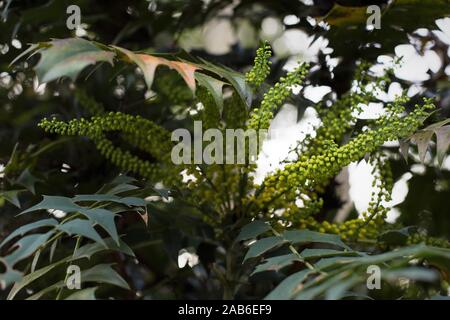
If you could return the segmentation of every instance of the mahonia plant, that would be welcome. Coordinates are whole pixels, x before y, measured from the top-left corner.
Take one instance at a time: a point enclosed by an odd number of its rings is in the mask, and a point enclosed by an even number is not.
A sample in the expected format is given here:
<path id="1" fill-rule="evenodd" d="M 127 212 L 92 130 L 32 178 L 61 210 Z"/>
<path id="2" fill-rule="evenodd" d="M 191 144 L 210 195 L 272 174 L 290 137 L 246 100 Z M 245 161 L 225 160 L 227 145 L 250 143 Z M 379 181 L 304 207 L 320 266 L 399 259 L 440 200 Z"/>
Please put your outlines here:
<path id="1" fill-rule="evenodd" d="M 426 117 L 435 108 L 431 99 L 426 99 L 422 105 L 416 105 L 413 111 L 405 114 L 405 106 L 409 98 L 404 94 L 386 106 L 387 113 L 366 126 L 362 132 L 355 134 L 348 142 L 343 143 L 345 135 L 352 129 L 363 104 L 367 104 L 374 99 L 376 91 L 385 89 L 389 82 L 388 76 L 375 78 L 370 75 L 368 64 L 362 63 L 357 67 L 353 89 L 335 101 L 331 107 L 324 103 L 315 106 L 322 122 L 313 134 L 298 143 L 294 151 L 298 154 L 297 158 L 266 177 L 260 186 L 253 182 L 252 172 L 257 168 L 254 164 L 238 165 L 223 164 L 201 165 L 173 165 L 170 160 L 170 152 L 173 145 L 167 130 L 147 119 L 117 112 L 110 112 L 99 115 L 94 105 L 81 96 L 80 102 L 97 115 L 87 119 L 75 119 L 67 122 L 44 118 L 39 125 L 48 132 L 63 135 L 77 135 L 89 137 L 105 157 L 125 171 L 132 171 L 155 183 L 161 181 L 169 188 L 180 186 L 182 174 L 193 177 L 186 185 L 189 192 L 187 201 L 198 207 L 206 206 L 205 219 L 219 226 L 231 217 L 251 217 L 259 216 L 277 220 L 281 225 L 292 224 L 299 228 L 306 228 L 341 235 L 343 239 L 353 241 L 374 239 L 389 226 L 385 221 L 387 210 L 382 203 L 389 201 L 393 183 L 388 161 L 379 149 L 385 142 L 398 140 L 411 135 L 419 128 Z M 293 86 L 301 85 L 305 81 L 309 66 L 304 63 L 286 74 L 263 95 L 259 105 L 249 109 L 235 90 L 224 102 L 222 113 L 211 92 L 202 87 L 198 89 L 196 99 L 204 107 L 192 120 L 201 120 L 205 128 L 218 128 L 224 131 L 230 128 L 268 129 L 275 114 L 291 94 Z M 321 210 L 323 202 L 321 195 L 332 179 L 346 166 L 352 162 L 360 160 L 369 154 L 369 163 L 374 165 L 375 183 L 380 191 L 373 195 L 369 208 L 362 218 L 351 220 L 338 224 L 315 219 L 315 215 Z M 255 92 L 259 90 L 270 72 L 271 47 L 265 43 L 257 50 L 253 68 L 245 75 L 246 82 Z M 111 131 L 120 132 L 124 141 L 130 145 L 148 153 L 154 161 L 142 159 L 116 146 L 107 138 L 106 133 Z M 181 99 L 174 92 L 175 102 Z M 162 83 L 159 88 L 170 87 L 170 81 L 165 87 Z M 275 214 L 279 208 L 283 214 Z"/>
<path id="2" fill-rule="evenodd" d="M 275 234 L 287 230 L 309 230 L 323 234 L 334 234 L 348 244 L 364 248 L 368 246 L 374 250 L 387 250 L 389 245 L 384 243 L 382 235 L 402 226 L 386 223 L 387 209 L 384 204 L 390 200 L 394 181 L 389 162 L 389 156 L 381 147 L 387 142 L 401 140 L 412 136 L 435 108 L 432 99 L 425 99 L 411 110 L 405 110 L 409 98 L 404 94 L 385 106 L 386 112 L 377 119 L 365 122 L 361 128 L 356 126 L 362 105 L 374 101 L 376 90 L 383 91 L 389 83 L 389 76 L 375 78 L 370 72 L 370 65 L 359 63 L 351 90 L 337 98 L 331 98 L 314 106 L 321 120 L 314 132 L 298 143 L 291 151 L 296 157 L 283 161 L 283 166 L 268 174 L 261 183 L 255 183 L 256 164 L 249 161 L 249 149 L 245 146 L 246 162 L 242 164 L 174 164 L 171 160 L 171 151 L 174 146 L 169 129 L 141 116 L 108 110 L 81 91 L 77 93 L 78 102 L 86 109 L 88 116 L 67 121 L 55 118 L 43 119 L 38 126 L 51 134 L 88 137 L 101 154 L 124 172 L 131 172 L 154 184 L 161 183 L 167 188 L 180 191 L 175 198 L 196 210 L 202 218 L 214 228 L 216 236 L 227 250 L 227 274 L 218 277 L 224 281 L 224 298 L 231 298 L 236 295 L 241 277 L 247 271 L 241 266 L 242 243 L 235 240 L 242 227 L 254 219 L 269 221 Z M 282 77 L 264 93 L 263 85 L 270 72 L 271 47 L 265 42 L 256 52 L 253 68 L 243 76 L 228 69 L 200 61 L 172 61 L 134 53 L 115 47 L 96 47 L 105 52 L 99 60 L 119 59 L 128 63 L 132 62 L 142 69 L 148 87 L 152 84 L 154 74 L 146 63 L 158 59 L 156 65 L 163 64 L 176 70 L 183 78 L 191 90 L 173 89 L 173 80 L 155 81 L 156 94 L 169 99 L 182 110 L 193 110 L 188 129 L 194 121 L 201 121 L 204 129 L 218 129 L 225 135 L 226 129 L 269 129 L 271 121 L 292 93 L 293 88 L 307 84 L 309 64 L 303 63 Z M 374 168 L 374 192 L 367 211 L 359 218 L 336 222 L 321 215 L 326 189 L 343 168 L 365 158 Z M 409 235 L 404 245 L 423 242 L 444 247 L 449 246 L 446 240 L 429 238 L 423 233 L 416 232 Z M 44 61 L 54 48 L 50 45 L 40 49 Z M 41 62 L 38 71 L 45 76 L 49 73 Z M 187 116 L 186 112 L 172 110 L 175 116 Z M 264 143 L 264 137 L 259 137 L 258 148 Z M 225 86 L 226 94 L 221 93 Z"/>

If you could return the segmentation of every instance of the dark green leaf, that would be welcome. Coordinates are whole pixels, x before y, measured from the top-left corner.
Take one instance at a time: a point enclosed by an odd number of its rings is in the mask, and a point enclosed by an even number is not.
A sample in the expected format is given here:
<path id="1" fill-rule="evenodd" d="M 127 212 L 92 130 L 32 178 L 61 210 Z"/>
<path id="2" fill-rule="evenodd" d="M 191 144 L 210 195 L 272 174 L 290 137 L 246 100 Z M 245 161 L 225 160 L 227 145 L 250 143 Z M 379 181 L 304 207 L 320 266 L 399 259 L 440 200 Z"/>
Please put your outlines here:
<path id="1" fill-rule="evenodd" d="M 284 268 L 285 267 L 290 265 L 296 261 L 302 261 L 297 255 L 293 254 L 286 254 L 288 255 L 277 256 L 265 259 L 263 263 L 259 264 L 253 272 L 252 274 L 255 274 L 260 272 L 271 271 L 278 271 Z"/>
<path id="2" fill-rule="evenodd" d="M 340 299 L 344 297 L 348 297 L 349 294 L 348 290 L 355 286 L 356 285 L 361 282 L 361 278 L 362 279 L 366 280 L 366 278 L 359 275 L 353 275 L 348 278 L 336 284 L 327 290 L 325 295 L 325 299 L 330 300 L 336 300 Z M 357 294 L 350 293 L 353 297 Z"/>
<path id="3" fill-rule="evenodd" d="M 358 253 L 353 251 L 341 251 L 330 249 L 304 249 L 300 254 L 305 260 L 329 257 L 340 256 L 353 256 L 358 255 Z"/>
<path id="4" fill-rule="evenodd" d="M 211 94 L 218 108 L 221 115 L 222 115 L 223 109 L 223 87 L 226 83 L 209 76 L 202 73 L 196 73 L 196 78 L 200 85 L 206 88 Z"/>
<path id="5" fill-rule="evenodd" d="M 82 236 L 88 238 L 105 246 L 105 244 L 103 240 L 94 228 L 92 221 L 86 220 L 76 219 L 57 226 L 58 230 L 62 231 L 70 235 L 75 235 Z"/>
<path id="6" fill-rule="evenodd" d="M 88 209 L 80 211 L 93 222 L 99 225 L 118 243 L 119 239 L 114 219 L 117 215 L 108 210 L 102 209 Z"/>
<path id="7" fill-rule="evenodd" d="M 390 230 L 383 233 L 379 236 L 379 240 L 388 244 L 395 245 L 401 245 L 406 244 L 406 242 L 412 231 L 413 232 L 417 230 L 417 228 L 415 227 L 406 227 L 401 229 L 395 230 Z"/>
<path id="8" fill-rule="evenodd" d="M 349 275 L 348 271 L 347 273 L 342 272 L 335 275 L 325 276 L 325 280 L 319 284 L 313 282 L 309 284 L 308 288 L 301 288 L 298 293 L 293 296 L 294 299 L 299 300 L 310 300 L 320 296 L 326 291 L 331 288 L 335 287 L 337 285 L 341 284 Z"/>
<path id="9" fill-rule="evenodd" d="M 90 259 L 93 255 L 99 252 L 105 251 L 105 247 L 101 244 L 97 243 L 91 243 L 83 246 L 77 249 L 73 255 L 69 260 L 72 261 L 79 259 L 84 258 Z M 134 254 L 131 248 L 125 243 L 119 239 L 119 245 L 111 238 L 103 239 L 107 250 L 111 250 L 121 252 L 134 258 Z"/>
<path id="10" fill-rule="evenodd" d="M 27 167 L 21 174 L 15 182 L 15 183 L 23 186 L 32 193 L 35 194 L 35 185 L 37 182 L 41 182 L 42 180 L 37 178 L 33 175 L 31 173 Z"/>
<path id="11" fill-rule="evenodd" d="M 431 297 L 430 300 L 450 300 L 450 296 L 434 295 L 436 296 Z"/>
<path id="12" fill-rule="evenodd" d="M 91 282 L 104 283 L 111 284 L 129 290 L 129 286 L 125 280 L 112 268 L 110 264 L 99 264 L 86 271 L 82 271 L 81 278 L 83 283 L 87 282 Z"/>
<path id="13" fill-rule="evenodd" d="M 68 258 L 66 258 L 59 261 L 39 269 L 34 272 L 24 276 L 21 280 L 15 283 L 13 287 L 9 293 L 7 297 L 8 300 L 12 300 L 16 296 L 18 292 L 24 288 L 29 284 L 46 274 L 52 270 L 56 267 L 66 262 Z"/>
<path id="14" fill-rule="evenodd" d="M 106 209 L 91 209 L 82 207 L 76 204 L 69 198 L 57 196 L 44 196 L 44 199 L 38 204 L 22 212 L 22 214 L 33 211 L 47 209 L 57 209 L 66 212 L 79 212 L 91 220 L 91 223 L 98 224 L 103 228 L 118 242 L 118 236 L 116 227 L 114 221 L 116 214 Z M 72 228 L 76 226 L 75 222 L 70 224 L 63 227 L 63 228 Z M 89 231 L 89 233 L 91 238 L 96 235 Z M 88 222 L 81 222 L 86 226 Z M 134 203 L 135 201 L 131 199 L 130 203 Z M 64 229 L 65 232 L 69 230 Z M 80 231 L 80 228 L 76 229 Z"/>
<path id="15" fill-rule="evenodd" d="M 19 193 L 23 192 L 25 190 L 9 190 L 0 193 L 0 197 L 2 197 L 12 204 L 19 208 L 20 208 L 20 202 L 18 197 Z"/>
<path id="16" fill-rule="evenodd" d="M 134 185 L 128 184 L 120 184 L 116 186 L 115 186 L 105 193 L 114 195 L 129 191 L 133 190 L 138 189 L 138 187 Z"/>
<path id="17" fill-rule="evenodd" d="M 382 278 L 388 281 L 396 281 L 400 278 L 407 278 L 415 281 L 434 282 L 440 278 L 439 274 L 436 270 L 419 267 L 408 267 L 404 268 L 391 270 L 382 270 L 381 274 Z"/>
<path id="18" fill-rule="evenodd" d="M 50 196 L 44 195 L 43 200 L 39 203 L 27 209 L 20 214 L 23 214 L 39 210 L 43 210 L 56 209 L 61 210 L 68 213 L 73 212 L 77 212 L 83 209 L 83 208 L 77 205 L 70 199 L 66 197 L 56 196 Z"/>
<path id="19" fill-rule="evenodd" d="M 94 288 L 89 288 L 78 290 L 74 293 L 73 293 L 66 298 L 64 299 L 67 300 L 96 300 L 95 293 L 95 292 L 97 289 L 97 287 L 92 287 Z"/>
<path id="20" fill-rule="evenodd" d="M 26 298 L 26 300 L 38 300 L 42 298 L 45 295 L 58 289 L 60 289 L 64 287 L 66 285 L 63 280 L 60 281 L 52 285 L 48 286 L 41 290 Z"/>
<path id="21" fill-rule="evenodd" d="M 82 201 L 91 202 L 93 201 L 98 202 L 106 202 L 106 201 L 119 203 L 124 204 L 130 206 L 145 206 L 146 204 L 145 200 L 135 197 L 123 197 L 123 198 L 116 196 L 112 194 L 91 194 L 87 195 L 77 195 L 71 199 L 75 202 L 84 202 Z"/>
<path id="22" fill-rule="evenodd" d="M 338 235 L 321 233 L 308 230 L 294 230 L 292 231 L 286 231 L 283 235 L 284 238 L 294 244 L 318 243 L 324 243 L 329 244 L 347 249 L 351 249 L 347 245 L 343 243 Z"/>
<path id="23" fill-rule="evenodd" d="M 22 274 L 18 271 L 13 269 L 9 269 L 11 270 L 8 270 L 4 273 L 0 273 L 0 289 L 4 290 L 6 288 L 12 284 L 20 280 L 22 276 Z"/>
<path id="24" fill-rule="evenodd" d="M 35 254 L 34 255 L 31 265 L 30 272 L 34 272 L 36 268 L 37 264 L 38 263 L 41 252 L 41 250 L 37 250 Z"/>
<path id="25" fill-rule="evenodd" d="M 51 41 L 45 47 L 40 49 L 41 58 L 35 69 L 38 77 L 41 82 L 48 82 L 64 76 L 71 77 L 74 81 L 78 74 L 87 66 L 102 61 L 112 64 L 115 53 L 103 50 L 91 42 L 80 38 L 69 38 L 67 39 L 59 39 Z"/>
<path id="26" fill-rule="evenodd" d="M 47 219 L 45 219 L 34 222 L 20 227 L 7 236 L 0 244 L 0 249 L 6 243 L 12 239 L 18 236 L 22 236 L 28 232 L 34 229 L 51 226 L 56 226 L 58 223 L 55 219 L 51 218 Z"/>
<path id="27" fill-rule="evenodd" d="M 106 251 L 104 246 L 98 243 L 91 243 L 83 246 L 76 250 L 74 254 L 67 257 L 54 263 L 37 270 L 34 272 L 24 276 L 20 281 L 15 283 L 9 294 L 7 299 L 13 299 L 18 292 L 27 286 L 34 281 L 40 278 L 55 268 L 62 264 L 84 258 L 90 259 L 94 255 L 100 252 Z M 106 245 L 106 250 L 111 250 L 121 252 L 130 256 L 134 257 L 134 253 L 132 251 L 124 242 L 120 240 L 120 246 L 117 246 L 116 242 L 112 238 L 108 238 L 103 240 Z"/>
<path id="28" fill-rule="evenodd" d="M 247 259 L 258 257 L 269 250 L 279 246 L 280 245 L 286 242 L 286 240 L 281 237 L 278 237 L 274 236 L 272 237 L 264 238 L 260 240 L 257 241 L 251 245 L 244 259 L 244 261 L 249 260 Z"/>
<path id="29" fill-rule="evenodd" d="M 284 279 L 279 285 L 264 298 L 266 300 L 286 300 L 291 298 L 301 287 L 302 283 L 305 279 L 311 272 L 308 268 L 299 272 L 293 274 Z"/>
<path id="30" fill-rule="evenodd" d="M 270 230 L 270 225 L 267 223 L 263 221 L 259 220 L 255 220 L 249 224 L 245 225 L 242 229 L 236 240 L 237 241 L 241 241 L 255 238 L 260 235 L 269 230 Z"/>
<path id="31" fill-rule="evenodd" d="M 50 231 L 44 234 L 36 234 L 28 235 L 22 238 L 14 244 L 15 250 L 9 255 L 4 258 L 9 265 L 13 266 L 20 261 L 28 257 L 33 254 L 36 250 L 48 240 L 53 233 L 53 231 Z"/>
<path id="32" fill-rule="evenodd" d="M 204 69 L 214 73 L 227 80 L 235 89 L 242 100 L 246 106 L 250 106 L 252 98 L 252 90 L 250 86 L 246 83 L 244 75 L 236 72 L 230 69 L 212 64 L 204 60 L 201 61 L 203 62 L 200 66 Z"/>

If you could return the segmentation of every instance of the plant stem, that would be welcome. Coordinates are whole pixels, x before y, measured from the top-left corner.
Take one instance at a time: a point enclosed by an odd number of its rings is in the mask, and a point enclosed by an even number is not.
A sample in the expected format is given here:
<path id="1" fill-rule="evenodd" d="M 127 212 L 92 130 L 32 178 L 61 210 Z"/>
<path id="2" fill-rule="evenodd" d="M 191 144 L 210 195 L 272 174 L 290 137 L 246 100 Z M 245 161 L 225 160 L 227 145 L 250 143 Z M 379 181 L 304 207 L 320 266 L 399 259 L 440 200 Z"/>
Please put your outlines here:
<path id="1" fill-rule="evenodd" d="M 56 300 L 59 300 L 61 296 L 63 290 L 66 285 L 68 278 L 68 274 L 66 271 L 66 273 L 63 285 L 58 291 L 56 298 Z M 82 237 L 80 235 L 77 239 L 73 252 L 72 256 L 73 258 L 76 252 L 76 251 L 79 247 L 80 246 Z"/>
<path id="2" fill-rule="evenodd" d="M 227 251 L 225 264 L 226 262 L 226 270 L 224 287 L 223 298 L 225 300 L 231 300 L 234 298 L 235 292 L 235 283 L 236 283 L 235 279 L 237 279 L 235 272 L 236 259 L 234 248 L 235 244 L 231 244 L 228 251 Z"/>

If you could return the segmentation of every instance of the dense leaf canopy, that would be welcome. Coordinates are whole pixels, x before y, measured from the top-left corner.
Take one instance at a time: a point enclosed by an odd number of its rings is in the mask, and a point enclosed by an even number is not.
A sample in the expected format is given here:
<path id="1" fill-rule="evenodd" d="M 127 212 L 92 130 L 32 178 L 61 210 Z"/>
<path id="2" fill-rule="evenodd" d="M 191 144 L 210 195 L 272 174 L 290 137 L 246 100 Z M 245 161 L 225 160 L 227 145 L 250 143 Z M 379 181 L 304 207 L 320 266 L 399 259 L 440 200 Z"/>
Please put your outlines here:
<path id="1" fill-rule="evenodd" d="M 91 299 L 112 297 L 118 299 L 397 299 L 401 298 L 428 299 L 449 297 L 450 225 L 447 204 L 450 194 L 448 149 L 450 145 L 450 0 L 385 0 L 237 1 L 225 0 L 71 1 L 81 9 L 81 23 L 75 31 L 67 27 L 67 1 L 0 1 L 0 299 Z M 285 136 L 258 140 L 261 158 L 279 151 L 284 139 L 295 137 L 288 153 L 265 169 L 263 161 L 249 164 L 175 164 L 171 158 L 173 130 L 183 128 L 193 133 L 196 121 L 201 121 L 204 130 L 285 128 Z M 350 195 L 352 171 L 365 166 L 371 168 L 372 194 L 362 210 Z M 81 290 L 67 290 L 68 267 L 74 265 L 81 267 Z M 382 290 L 370 290 L 366 284 L 368 267 L 380 266 Z M 366 25 L 374 4 L 381 12 L 381 29 Z"/>

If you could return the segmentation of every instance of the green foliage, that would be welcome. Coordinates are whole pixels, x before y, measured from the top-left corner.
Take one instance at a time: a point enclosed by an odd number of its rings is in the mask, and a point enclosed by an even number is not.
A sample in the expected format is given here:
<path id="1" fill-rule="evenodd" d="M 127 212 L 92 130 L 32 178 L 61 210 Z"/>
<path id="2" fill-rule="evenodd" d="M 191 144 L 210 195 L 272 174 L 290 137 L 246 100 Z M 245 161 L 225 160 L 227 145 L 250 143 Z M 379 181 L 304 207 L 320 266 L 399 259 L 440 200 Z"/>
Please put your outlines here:
<path id="1" fill-rule="evenodd" d="M 362 41 L 367 41 L 367 43 L 384 43 L 380 48 L 371 47 L 370 50 L 365 50 L 364 54 L 369 57 L 374 58 L 380 54 L 392 52 L 395 46 L 405 40 L 406 34 L 414 32 L 418 25 L 425 28 L 433 25 L 436 19 L 448 16 L 450 13 L 449 0 L 428 0 L 424 1 L 410 0 L 397 0 L 393 2 L 382 1 L 378 4 L 381 8 L 381 20 L 382 28 L 368 33 L 366 29 L 367 13 L 367 8 L 370 4 L 357 1 L 345 1 L 345 3 L 340 3 L 334 2 L 324 19 L 331 24 L 330 37 L 330 42 L 340 56 L 342 54 L 356 56 L 356 49 L 358 44 Z M 401 30 L 396 26 L 402 26 Z M 410 13 L 407 15 L 403 14 L 406 12 Z"/>
<path id="2" fill-rule="evenodd" d="M 396 288 L 399 297 L 408 298 L 430 298 L 437 295 L 441 292 L 445 292 L 445 274 L 449 273 L 450 250 L 433 247 L 422 244 L 404 247 L 393 251 L 382 253 L 368 251 L 355 251 L 344 244 L 338 236 L 329 234 L 319 233 L 307 230 L 286 231 L 281 234 L 273 230 L 275 236 L 269 237 L 263 237 L 251 244 L 245 259 L 254 259 L 260 261 L 262 257 L 267 256 L 255 269 L 252 275 L 264 272 L 272 272 L 283 273 L 288 276 L 267 295 L 265 299 L 306 299 L 323 298 L 332 300 L 346 298 L 369 298 L 370 293 L 366 283 L 368 279 L 368 268 L 373 265 L 380 266 L 380 274 L 382 282 L 377 294 L 383 297 L 383 288 L 387 292 Z M 259 230 L 255 220 L 243 233 L 248 234 L 250 229 Z M 416 286 L 424 286 L 422 290 L 416 292 Z M 240 238 L 248 238 L 241 233 Z M 406 278 L 409 282 L 404 286 Z M 255 232 L 254 237 L 261 232 Z M 271 252 L 270 257 L 266 255 Z"/>
<path id="3" fill-rule="evenodd" d="M 77 195 L 71 198 L 59 196 L 45 196 L 41 202 L 23 211 L 22 214 L 44 210 L 48 213 L 56 216 L 63 215 L 59 220 L 52 218 L 45 218 L 22 226 L 14 231 L 0 243 L 0 249 L 6 253 L 0 260 L 6 266 L 6 271 L 0 275 L 2 290 L 14 284 L 7 298 L 13 299 L 19 292 L 37 282 L 43 277 L 50 277 L 49 273 L 58 275 L 67 266 L 71 264 L 78 264 L 84 259 L 90 260 L 92 256 L 111 251 L 121 252 L 132 257 L 134 253 L 121 239 L 118 233 L 116 224 L 119 214 L 123 215 L 133 211 L 145 217 L 146 213 L 146 202 L 140 198 L 120 195 L 130 189 L 129 184 L 122 182 L 120 177 L 103 188 L 103 192 L 87 195 Z M 129 289 L 127 282 L 108 264 L 97 264 L 91 267 L 86 266 L 81 273 L 83 289 L 92 296 L 94 288 L 85 288 L 89 283 L 108 284 Z M 66 278 L 44 288 L 28 297 L 28 299 L 36 299 L 44 297 L 71 297 L 63 290 L 66 286 L 67 274 Z M 59 255 L 64 254 L 64 250 L 58 250 L 62 243 L 71 242 L 71 238 L 76 238 L 72 254 L 61 258 L 57 262 L 52 262 L 55 251 L 61 251 Z M 16 269 L 20 262 L 34 256 L 29 272 L 25 275 Z M 50 264 L 46 264 L 42 260 L 45 255 L 49 256 Z M 38 264 L 43 266 L 37 269 Z M 83 295 L 80 290 L 78 294 Z"/>
<path id="4" fill-rule="evenodd" d="M 186 54 L 148 54 L 149 50 L 133 51 L 76 37 L 34 44 L 18 58 L 38 53 L 41 57 L 34 70 L 43 82 L 65 77 L 75 80 L 85 73 L 98 93 L 105 92 L 100 100 L 76 84 L 59 81 L 56 91 L 62 99 L 48 98 L 31 117 L 39 122 L 37 134 L 25 135 L 40 141 L 26 150 L 17 147 L 9 157 L 0 194 L 1 199 L 26 208 L 17 219 L 28 219 L 28 212 L 61 210 L 67 215 L 61 220 L 49 218 L 22 224 L 0 243 L 1 289 L 13 285 L 8 298 L 95 299 L 110 285 L 132 291 L 139 297 L 145 287 L 144 297 L 154 298 L 169 292 L 186 297 L 186 287 L 195 287 L 196 296 L 232 298 L 263 297 L 269 290 L 248 292 L 256 287 L 252 280 L 273 284 L 265 274 L 275 272 L 278 279 L 288 274 L 266 298 L 296 299 L 361 297 L 361 290 L 372 298 L 379 296 L 365 291 L 366 269 L 371 263 L 382 266 L 383 280 L 396 291 L 380 297 L 430 298 L 445 293 L 449 261 L 448 240 L 431 236 L 424 228 L 407 227 L 409 223 L 387 224 L 384 203 L 390 200 L 395 176 L 392 167 L 393 154 L 384 147 L 385 143 L 399 140 L 415 142 L 422 160 L 434 133 L 437 137 L 437 155 L 440 163 L 448 147 L 447 119 L 422 129 L 435 108 L 434 101 L 427 99 L 416 105 L 405 94 L 385 106 L 387 113 L 376 120 L 360 121 L 361 104 L 377 101 L 376 90 L 385 91 L 393 78 L 391 73 L 376 78 L 370 71 L 371 65 L 354 61 L 357 66 L 355 73 L 347 77 L 351 87 L 338 83 L 339 93 L 314 106 L 321 121 L 313 135 L 309 135 L 292 150 L 297 158 L 285 161 L 285 166 L 267 175 L 261 184 L 254 182 L 255 165 L 174 165 L 171 161 L 170 129 L 183 127 L 192 130 L 192 120 L 202 120 L 204 128 L 231 129 L 266 129 L 285 101 L 298 102 L 299 96 L 292 96 L 292 88 L 310 84 L 324 76 L 304 63 L 282 77 L 274 71 L 276 80 L 270 77 L 272 49 L 265 41 L 257 51 L 253 66 L 246 75 Z M 365 159 L 374 166 L 375 188 L 368 210 L 359 218 L 351 217 L 336 223 L 334 212 L 328 208 L 327 189 L 333 187 L 334 179 L 348 164 Z M 65 267 L 73 262 L 82 264 L 83 289 L 74 293 L 65 289 Z M 181 248 L 195 248 L 199 253 L 201 266 L 193 271 L 177 268 L 174 263 Z M 120 252 L 131 257 L 136 248 L 142 250 L 138 268 L 133 261 L 118 271 L 111 267 L 109 252 Z M 134 174 L 144 180 L 137 187 L 132 179 L 122 176 L 96 193 L 86 187 L 86 180 L 95 185 L 118 172 Z M 144 19 L 124 28 L 115 39 L 101 41 L 117 44 L 125 36 L 127 48 L 136 48 L 130 35 L 148 22 Z M 332 25 L 329 36 L 339 53 L 351 50 L 349 34 L 361 28 L 348 29 L 343 42 Z M 150 235 L 125 218 L 128 211 L 140 213 L 145 222 L 150 221 Z M 127 95 L 114 100 L 109 79 L 116 79 L 117 87 L 127 88 Z M 139 237 L 140 242 L 131 250 L 123 241 L 123 234 Z M 63 177 L 56 172 L 68 157 L 73 168 Z M 270 233 L 274 235 L 260 238 L 245 252 L 243 242 Z M 52 194 L 33 206 L 35 194 Z M 152 95 L 142 100 L 143 91 L 131 88 L 145 87 Z M 411 280 L 406 288 L 399 285 L 399 279 L 407 277 Z M 157 199 L 151 205 L 142 199 L 150 194 Z M 136 281 L 132 275 L 141 273 L 143 281 Z M 49 151 L 49 155 L 44 162 L 41 156 Z M 149 206 L 150 218 L 143 209 Z M 103 163 L 96 153 L 109 161 Z M 44 166 L 45 174 L 36 175 Z M 442 272 L 443 278 L 430 265 Z M 326 18 L 332 19 L 333 10 Z"/>

